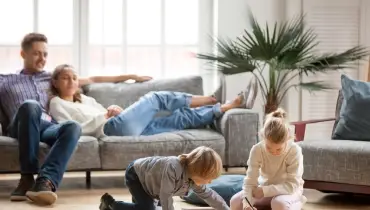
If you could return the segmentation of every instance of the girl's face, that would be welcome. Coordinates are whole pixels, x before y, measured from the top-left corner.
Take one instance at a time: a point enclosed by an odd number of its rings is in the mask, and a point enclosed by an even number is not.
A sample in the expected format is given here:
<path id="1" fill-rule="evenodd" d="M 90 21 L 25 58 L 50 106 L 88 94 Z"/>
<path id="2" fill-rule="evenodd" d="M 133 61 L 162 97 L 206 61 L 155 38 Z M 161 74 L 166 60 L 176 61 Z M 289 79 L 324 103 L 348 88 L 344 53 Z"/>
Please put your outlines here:
<path id="1" fill-rule="evenodd" d="M 78 78 L 73 69 L 71 68 L 64 68 L 60 73 L 57 79 L 55 80 L 54 81 L 54 85 L 55 87 L 58 91 L 61 97 L 71 97 L 75 94 L 78 89 L 79 84 L 78 82 Z"/>
<path id="2" fill-rule="evenodd" d="M 266 140 L 265 143 L 266 150 L 271 154 L 277 156 L 281 154 L 284 150 L 286 146 L 286 141 L 282 143 L 275 143 L 269 140 Z"/>

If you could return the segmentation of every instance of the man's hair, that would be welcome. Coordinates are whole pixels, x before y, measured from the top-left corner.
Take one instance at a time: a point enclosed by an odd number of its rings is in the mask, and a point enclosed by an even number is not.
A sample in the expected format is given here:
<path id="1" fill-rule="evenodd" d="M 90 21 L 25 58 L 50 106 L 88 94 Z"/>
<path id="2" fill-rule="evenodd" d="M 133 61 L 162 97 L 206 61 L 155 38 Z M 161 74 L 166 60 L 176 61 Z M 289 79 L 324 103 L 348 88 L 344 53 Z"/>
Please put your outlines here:
<path id="1" fill-rule="evenodd" d="M 22 50 L 27 50 L 31 48 L 33 43 L 36 42 L 43 42 L 47 43 L 48 41 L 47 37 L 43 34 L 39 33 L 30 33 L 25 35 L 21 43 L 21 46 Z"/>
<path id="2" fill-rule="evenodd" d="M 184 165 L 191 177 L 194 176 L 200 177 L 206 179 L 215 179 L 221 175 L 223 166 L 221 158 L 212 148 L 201 146 L 196 148 L 187 154 L 183 154 L 179 156 L 181 164 Z"/>

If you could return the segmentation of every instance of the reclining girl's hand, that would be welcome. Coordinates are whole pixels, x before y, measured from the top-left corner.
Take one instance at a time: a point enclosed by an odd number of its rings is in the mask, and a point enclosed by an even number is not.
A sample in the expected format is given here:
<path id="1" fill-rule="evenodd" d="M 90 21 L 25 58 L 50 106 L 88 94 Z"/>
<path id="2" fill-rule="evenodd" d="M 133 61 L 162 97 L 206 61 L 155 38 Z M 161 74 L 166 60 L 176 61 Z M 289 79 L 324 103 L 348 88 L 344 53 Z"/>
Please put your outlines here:
<path id="1" fill-rule="evenodd" d="M 107 114 L 108 118 L 116 116 L 122 112 L 123 110 L 122 108 L 116 105 L 112 105 L 107 108 L 108 113 Z"/>

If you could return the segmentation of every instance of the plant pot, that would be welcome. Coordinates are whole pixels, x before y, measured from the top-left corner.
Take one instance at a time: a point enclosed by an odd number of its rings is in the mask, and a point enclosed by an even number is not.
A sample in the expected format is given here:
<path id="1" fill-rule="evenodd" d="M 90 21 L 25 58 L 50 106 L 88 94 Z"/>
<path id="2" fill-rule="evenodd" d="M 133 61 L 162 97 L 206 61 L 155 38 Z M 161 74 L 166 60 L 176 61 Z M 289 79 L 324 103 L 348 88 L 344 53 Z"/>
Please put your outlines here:
<path id="1" fill-rule="evenodd" d="M 268 94 L 268 96 L 266 100 L 266 104 L 264 106 L 264 114 L 265 116 L 270 113 L 273 112 L 278 109 L 280 104 L 278 102 L 278 97 L 276 95 L 272 94 Z"/>

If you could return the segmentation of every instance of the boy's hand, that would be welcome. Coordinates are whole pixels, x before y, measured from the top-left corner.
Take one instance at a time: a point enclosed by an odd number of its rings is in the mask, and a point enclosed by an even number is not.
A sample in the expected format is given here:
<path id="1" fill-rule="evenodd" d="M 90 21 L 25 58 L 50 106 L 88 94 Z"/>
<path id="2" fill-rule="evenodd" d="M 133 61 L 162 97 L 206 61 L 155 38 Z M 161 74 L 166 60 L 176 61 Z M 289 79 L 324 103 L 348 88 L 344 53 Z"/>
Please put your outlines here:
<path id="1" fill-rule="evenodd" d="M 263 192 L 262 187 L 258 187 L 254 189 L 253 188 L 252 193 L 253 197 L 257 199 L 260 199 L 264 197 L 264 193 Z"/>

